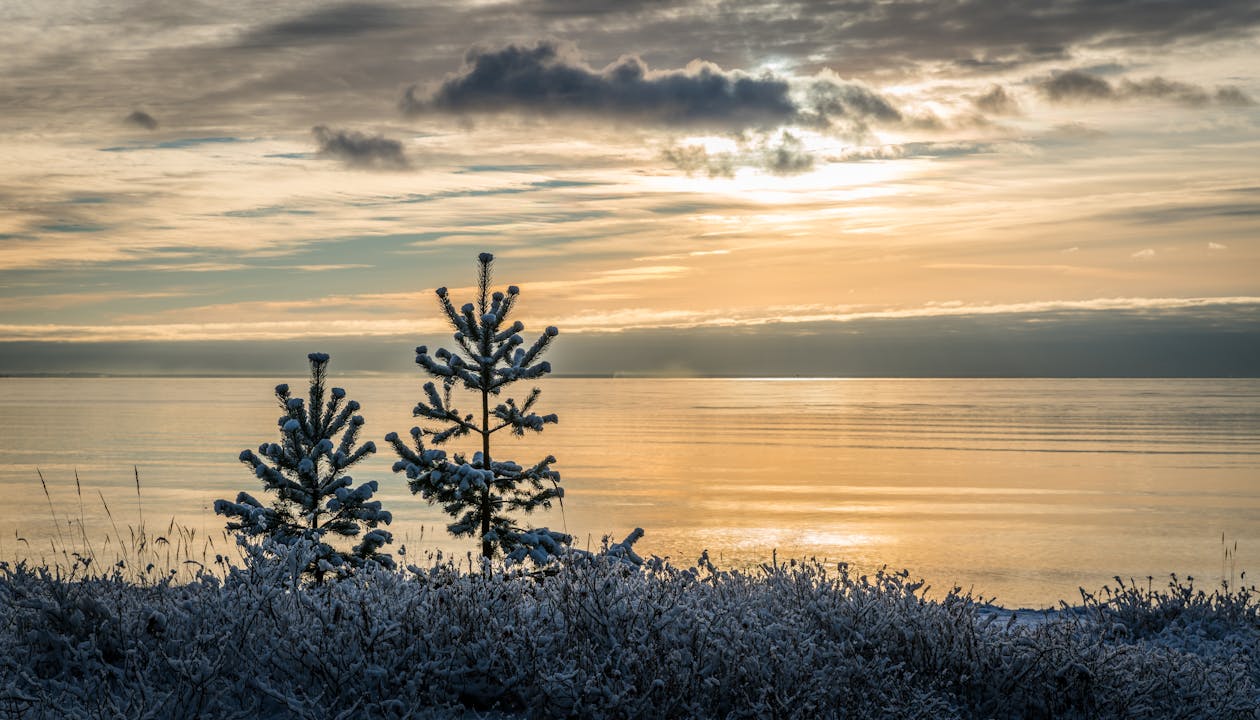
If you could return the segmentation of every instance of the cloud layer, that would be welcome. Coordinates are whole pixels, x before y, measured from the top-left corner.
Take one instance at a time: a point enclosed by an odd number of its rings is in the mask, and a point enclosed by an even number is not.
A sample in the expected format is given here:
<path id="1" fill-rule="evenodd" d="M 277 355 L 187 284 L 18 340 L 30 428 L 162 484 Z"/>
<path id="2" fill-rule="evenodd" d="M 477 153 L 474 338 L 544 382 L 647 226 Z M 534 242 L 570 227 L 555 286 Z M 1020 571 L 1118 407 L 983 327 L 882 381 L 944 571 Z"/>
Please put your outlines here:
<path id="1" fill-rule="evenodd" d="M 1124 79 L 1116 84 L 1096 75 L 1077 70 L 1072 70 L 1056 74 L 1038 84 L 1038 89 L 1049 99 L 1056 102 L 1121 101 L 1140 99 L 1155 99 L 1168 101 L 1191 107 L 1201 107 L 1211 104 L 1238 107 L 1254 105 L 1252 98 L 1235 86 L 1220 86 L 1212 90 L 1190 83 L 1175 81 L 1156 76 L 1138 80 Z"/>
<path id="2" fill-rule="evenodd" d="M 412 167 L 401 142 L 378 135 L 370 135 L 356 131 L 336 130 L 323 126 L 315 126 L 312 130 L 320 155 L 342 161 L 346 166 L 358 169 L 381 170 L 405 170 Z"/>
<path id="3" fill-rule="evenodd" d="M 1089 298 L 1225 299 L 1260 296 L 1254 156 L 1260 140 L 1260 6 L 1244 1 L 1099 3 L 1087 0 L 920 2 L 526 0 L 512 3 L 444 3 L 395 0 L 159 3 L 126 1 L 14 4 L 1 10 L 0 121 L 0 324 L 12 339 L 189 343 L 195 337 L 300 337 L 330 332 L 347 339 L 424 332 L 430 285 L 457 283 L 478 251 L 494 250 L 513 280 L 532 290 L 529 312 L 570 329 L 684 334 L 709 327 L 768 338 L 785 325 L 837 331 L 910 320 L 897 312 L 1089 302 Z M 1227 303 L 1219 312 L 1194 314 L 1174 306 L 1124 310 L 1131 315 L 1182 313 L 1201 323 L 1238 322 L 1252 311 Z M 1073 311 L 1065 307 L 1023 315 L 1044 323 Z"/>

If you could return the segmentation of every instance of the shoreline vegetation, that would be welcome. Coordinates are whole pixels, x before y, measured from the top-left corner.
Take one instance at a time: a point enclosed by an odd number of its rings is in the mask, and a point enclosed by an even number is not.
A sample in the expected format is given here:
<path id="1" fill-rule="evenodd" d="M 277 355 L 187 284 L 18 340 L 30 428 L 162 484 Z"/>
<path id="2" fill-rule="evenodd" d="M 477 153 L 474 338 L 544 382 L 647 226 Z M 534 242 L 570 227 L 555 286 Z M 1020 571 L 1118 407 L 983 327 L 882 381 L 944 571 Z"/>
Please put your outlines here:
<path id="1" fill-rule="evenodd" d="M 1123 580 L 1054 611 L 1010 611 L 956 588 L 935 600 L 905 571 L 860 575 L 844 564 L 775 561 L 747 571 L 720 570 L 704 554 L 689 568 L 635 556 L 628 543 L 608 544 L 599 554 L 576 553 L 542 569 L 430 554 L 419 559 L 401 555 L 398 570 L 368 565 L 337 581 L 315 583 L 301 573 L 316 552 L 307 546 L 242 540 L 239 565 L 222 554 L 205 563 L 187 556 L 172 566 L 158 563 L 164 544 L 148 540 L 133 546 L 143 567 L 98 564 L 76 549 L 69 565 L 0 564 L 0 718 L 168 717 L 419 718 L 434 717 L 620 717 L 1253 718 L 1260 714 L 1260 606 L 1254 586 L 1221 587 L 1209 592 L 1174 577 L 1164 589 Z"/>
<path id="2" fill-rule="evenodd" d="M 93 546 L 79 518 L 48 502 L 59 534 L 52 560 L 0 562 L 0 718 L 180 717 L 581 718 L 677 717 L 892 718 L 1260 718 L 1260 594 L 1236 569 L 1234 552 L 1224 544 L 1223 569 L 1230 576 L 1211 592 L 1174 576 L 1163 589 L 1153 581 L 1121 581 L 1047 610 L 1009 610 L 959 587 L 934 596 L 905 570 L 862 574 L 845 564 L 775 560 L 743 571 L 718 568 L 704 554 L 688 568 L 634 554 L 636 533 L 593 554 L 578 550 L 542 568 L 400 549 L 397 569 L 368 565 L 339 580 L 317 583 L 304 572 L 317 550 L 260 539 L 203 538 L 173 522 L 158 532 L 112 523 L 113 537 Z"/>

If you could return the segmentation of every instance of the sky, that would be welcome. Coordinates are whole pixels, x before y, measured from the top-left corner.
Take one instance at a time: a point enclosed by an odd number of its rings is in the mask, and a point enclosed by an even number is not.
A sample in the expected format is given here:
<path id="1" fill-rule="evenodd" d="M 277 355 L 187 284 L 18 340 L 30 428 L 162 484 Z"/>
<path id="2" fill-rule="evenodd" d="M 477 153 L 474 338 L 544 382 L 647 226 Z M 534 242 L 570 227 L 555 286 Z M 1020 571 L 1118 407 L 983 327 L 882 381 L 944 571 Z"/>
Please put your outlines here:
<path id="1" fill-rule="evenodd" d="M 558 373 L 655 375 L 1258 375 L 1260 370 L 1260 9 L 1254 0 L 1158 1 L 1039 0 L 1035 2 L 532 0 L 525 2 L 169 2 L 42 0 L 0 6 L 0 373 L 267 373 L 303 371 L 309 350 L 332 351 L 335 370 L 409 372 L 417 344 L 439 342 L 444 331 L 432 290 L 469 296 L 479 251 L 496 254 L 496 280 L 521 286 L 521 315 L 529 329 L 561 328 L 552 360 Z"/>

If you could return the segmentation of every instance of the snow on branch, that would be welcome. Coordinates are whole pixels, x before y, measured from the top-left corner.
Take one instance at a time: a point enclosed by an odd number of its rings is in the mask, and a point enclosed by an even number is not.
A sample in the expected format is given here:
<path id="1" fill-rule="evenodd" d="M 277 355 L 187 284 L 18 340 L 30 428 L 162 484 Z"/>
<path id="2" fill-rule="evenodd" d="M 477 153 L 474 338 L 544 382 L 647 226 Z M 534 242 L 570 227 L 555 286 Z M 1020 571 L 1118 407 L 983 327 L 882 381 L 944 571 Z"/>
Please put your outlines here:
<path id="1" fill-rule="evenodd" d="M 244 449 L 238 457 L 276 498 L 269 508 L 243 491 L 234 502 L 219 500 L 214 503 L 215 512 L 230 518 L 227 529 L 245 536 L 264 536 L 286 546 L 302 541 L 316 549 L 304 571 L 318 581 L 329 575 L 343 576 L 367 562 L 393 568 L 393 557 L 379 551 L 393 539 L 389 532 L 377 526 L 391 523 L 393 516 L 372 498 L 379 488 L 375 480 L 356 486 L 346 471 L 376 451 L 375 442 L 357 443 L 364 421 L 357 401 L 347 400 L 344 388 L 326 388 L 328 354 L 312 352 L 308 357 L 311 369 L 308 399 L 292 397 L 288 384 L 277 385 L 274 393 L 284 413 L 277 421 L 282 442 L 261 444 L 256 452 Z M 332 543 L 362 535 L 361 541 L 349 549 L 337 549 Z"/>
<path id="2" fill-rule="evenodd" d="M 491 434 L 507 428 L 516 436 L 542 431 L 546 425 L 558 422 L 556 414 L 535 412 L 540 391 L 534 387 L 522 404 L 511 398 L 489 402 L 515 381 L 539 379 L 552 371 L 551 363 L 540 359 L 558 335 L 556 327 L 548 327 L 531 344 L 523 337 L 524 323 L 510 318 L 521 294 L 515 284 L 500 292 L 491 289 L 493 254 L 479 254 L 475 299 L 457 307 L 446 286 L 436 290 L 439 307 L 454 331 L 455 349 L 416 347 L 416 362 L 434 381 L 423 385 L 423 399 L 417 403 L 412 414 L 423 423 L 412 430 L 410 446 L 394 432 L 385 437 L 399 457 L 393 471 L 406 475 L 411 491 L 441 508 L 454 519 L 447 530 L 457 536 L 477 536 L 482 542 L 482 555 L 488 558 L 500 551 L 508 560 L 544 562 L 559 555 L 571 539 L 563 533 L 517 527 L 509 513 L 527 513 L 546 508 L 563 499 L 559 473 L 551 468 L 554 456 L 526 469 L 512 461 L 492 460 Z M 448 458 L 444 451 L 426 448 L 425 441 L 434 446 L 465 438 L 479 442 L 480 448 L 469 457 L 458 453 Z M 452 404 L 451 390 L 458 385 L 480 400 L 473 414 L 461 411 Z"/>

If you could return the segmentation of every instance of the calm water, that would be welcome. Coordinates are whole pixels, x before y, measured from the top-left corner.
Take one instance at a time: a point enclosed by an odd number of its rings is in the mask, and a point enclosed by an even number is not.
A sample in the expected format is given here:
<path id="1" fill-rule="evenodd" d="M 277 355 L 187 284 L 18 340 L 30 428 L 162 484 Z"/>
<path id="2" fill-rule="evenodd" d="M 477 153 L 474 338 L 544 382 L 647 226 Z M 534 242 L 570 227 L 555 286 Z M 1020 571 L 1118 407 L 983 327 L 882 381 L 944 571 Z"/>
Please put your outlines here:
<path id="1" fill-rule="evenodd" d="M 1040 606 L 1078 598 L 1077 586 L 1095 589 L 1115 575 L 1162 579 L 1171 571 L 1216 584 L 1222 577 L 1222 535 L 1238 548 L 1238 567 L 1260 573 L 1260 380 L 653 380 L 548 378 L 542 382 L 544 410 L 558 412 L 562 423 L 525 439 L 503 438 L 495 457 L 532 461 L 554 453 L 567 490 L 566 507 L 537 521 L 572 532 L 582 545 L 641 526 L 648 532 L 639 549 L 689 563 L 706 547 L 719 564 L 742 565 L 792 555 L 844 560 L 863 568 L 908 568 L 940 589 L 958 583 L 1009 606 Z M 0 555 L 39 554 L 56 531 L 35 470 L 42 469 L 60 518 L 83 516 L 90 537 L 107 533 L 102 494 L 120 526 L 138 520 L 133 464 L 140 471 L 142 511 L 150 527 L 173 518 L 206 534 L 223 528 L 210 509 L 213 499 L 262 488 L 235 458 L 241 449 L 277 438 L 271 388 L 282 379 L 301 387 L 301 374 L 279 379 L 0 379 Z M 437 548 L 464 553 L 472 544 L 451 541 L 440 531 L 446 520 L 408 492 L 383 452 L 361 464 L 354 477 L 381 481 L 381 497 L 395 514 L 394 533 L 412 549 Z M 335 380 L 363 405 L 368 440 L 408 430 L 421 382 L 415 377 L 342 377 Z M 82 511 L 73 481 L 76 468 L 83 483 Z"/>

